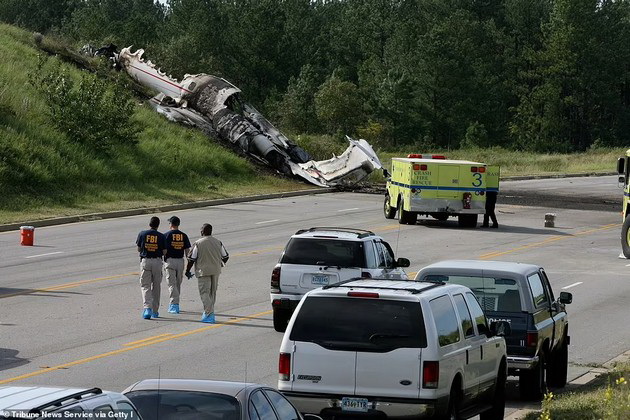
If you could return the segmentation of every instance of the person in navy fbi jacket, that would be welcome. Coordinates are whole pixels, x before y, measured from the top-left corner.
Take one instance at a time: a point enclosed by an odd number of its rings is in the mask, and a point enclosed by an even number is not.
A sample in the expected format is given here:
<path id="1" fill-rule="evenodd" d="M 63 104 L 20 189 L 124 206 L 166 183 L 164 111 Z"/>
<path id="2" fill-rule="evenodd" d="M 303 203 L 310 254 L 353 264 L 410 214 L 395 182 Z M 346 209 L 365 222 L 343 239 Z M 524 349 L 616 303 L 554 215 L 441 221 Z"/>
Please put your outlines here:
<path id="1" fill-rule="evenodd" d="M 162 264 L 163 258 L 166 253 L 166 245 L 165 236 L 157 230 L 161 220 L 157 217 L 153 216 L 150 220 L 149 225 L 150 229 L 139 232 L 136 242 L 137 248 L 141 259 L 140 266 L 140 281 L 143 299 L 143 310 L 142 315 L 144 319 L 157 318 L 159 315 L 160 294 L 162 277 Z"/>
<path id="2" fill-rule="evenodd" d="M 180 220 L 177 216 L 173 216 L 168 219 L 170 223 L 170 230 L 165 233 L 166 249 L 166 254 L 164 258 L 164 266 L 169 292 L 169 307 L 168 312 L 178 314 L 180 311 L 180 295 L 185 263 L 183 258 L 186 256 L 191 245 L 187 234 L 179 230 Z"/>

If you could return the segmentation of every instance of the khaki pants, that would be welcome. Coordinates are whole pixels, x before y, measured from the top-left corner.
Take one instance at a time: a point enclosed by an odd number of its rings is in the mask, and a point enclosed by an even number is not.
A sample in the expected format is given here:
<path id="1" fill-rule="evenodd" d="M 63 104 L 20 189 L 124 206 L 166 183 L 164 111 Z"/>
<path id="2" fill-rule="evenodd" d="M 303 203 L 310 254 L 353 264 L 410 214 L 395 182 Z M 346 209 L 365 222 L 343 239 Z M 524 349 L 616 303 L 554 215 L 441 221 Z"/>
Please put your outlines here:
<path id="1" fill-rule="evenodd" d="M 143 301 L 143 307 L 151 309 L 155 312 L 158 312 L 160 301 L 160 296 L 162 276 L 162 258 L 142 258 L 140 265 L 140 279 Z"/>
<path id="2" fill-rule="evenodd" d="M 184 258 L 168 258 L 164 265 L 168 287 L 169 288 L 170 304 L 175 304 L 179 305 L 180 296 L 184 267 Z"/>
<path id="3" fill-rule="evenodd" d="M 204 313 L 208 315 L 214 313 L 214 307 L 216 299 L 216 293 L 218 282 L 219 275 L 211 275 L 209 276 L 204 276 L 198 277 L 198 286 L 200 297 L 202 301 L 204 308 Z"/>

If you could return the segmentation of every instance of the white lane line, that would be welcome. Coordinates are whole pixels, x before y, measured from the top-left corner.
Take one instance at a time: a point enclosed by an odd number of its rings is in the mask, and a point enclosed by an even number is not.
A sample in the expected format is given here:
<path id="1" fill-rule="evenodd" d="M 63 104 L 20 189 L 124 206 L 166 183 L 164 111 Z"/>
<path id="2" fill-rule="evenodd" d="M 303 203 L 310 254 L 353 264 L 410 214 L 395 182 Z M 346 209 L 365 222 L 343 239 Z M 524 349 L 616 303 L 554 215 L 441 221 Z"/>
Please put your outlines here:
<path id="1" fill-rule="evenodd" d="M 255 223 L 256 225 L 261 224 L 270 223 L 278 221 L 278 219 L 275 219 L 271 220 L 263 221 Z"/>
<path id="2" fill-rule="evenodd" d="M 351 208 L 347 209 L 337 210 L 339 212 L 350 211 L 354 210 L 358 210 L 360 208 Z"/>
<path id="3" fill-rule="evenodd" d="M 570 285 L 563 287 L 561 288 L 564 289 L 568 289 L 581 284 L 584 282 L 577 282 L 575 283 L 574 283 Z"/>
<path id="4" fill-rule="evenodd" d="M 35 255 L 23 257 L 26 258 L 33 258 L 38 257 L 51 255 L 63 253 L 62 251 L 56 251 L 58 252 L 53 252 L 42 254 Z"/>

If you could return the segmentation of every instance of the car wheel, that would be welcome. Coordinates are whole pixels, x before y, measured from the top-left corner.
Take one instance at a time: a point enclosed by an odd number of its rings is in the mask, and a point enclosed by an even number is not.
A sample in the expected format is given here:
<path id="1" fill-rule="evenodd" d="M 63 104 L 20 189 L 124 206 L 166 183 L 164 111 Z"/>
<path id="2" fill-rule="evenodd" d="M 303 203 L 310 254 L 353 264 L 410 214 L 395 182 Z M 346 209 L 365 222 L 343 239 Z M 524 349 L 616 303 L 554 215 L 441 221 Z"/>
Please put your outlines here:
<path id="1" fill-rule="evenodd" d="M 285 332 L 288 325 L 288 322 L 290 318 L 291 313 L 287 309 L 277 308 L 273 308 L 273 321 L 274 329 L 278 332 Z"/>
<path id="2" fill-rule="evenodd" d="M 621 238 L 622 252 L 626 258 L 630 258 L 630 215 L 624 221 L 621 232 Z"/>
<path id="3" fill-rule="evenodd" d="M 401 196 L 398 201 L 398 207 L 399 223 L 402 224 L 415 224 L 417 219 L 417 213 L 409 212 L 404 210 L 404 202 Z"/>
<path id="4" fill-rule="evenodd" d="M 539 358 L 539 362 L 533 370 L 521 372 L 519 379 L 519 390 L 522 398 L 528 400 L 540 400 L 546 389 L 545 370 L 545 360 L 544 353 L 541 352 Z"/>
<path id="5" fill-rule="evenodd" d="M 500 420 L 504 419 L 505 409 L 505 403 L 506 397 L 505 392 L 507 376 L 506 371 L 506 366 L 504 362 L 502 362 L 498 371 L 492 401 L 491 399 L 492 408 L 489 410 L 480 414 L 480 420 Z"/>
<path id="6" fill-rule="evenodd" d="M 454 383 L 451 388 L 447 407 L 446 412 L 436 418 L 440 420 L 459 420 L 462 418 L 459 413 L 460 409 L 460 405 L 461 399 L 459 391 L 456 383 Z"/>
<path id="7" fill-rule="evenodd" d="M 458 216 L 458 223 L 459 227 L 468 228 L 472 228 L 476 227 L 478 215 L 476 214 L 461 214 L 459 215 Z"/>
<path id="8" fill-rule="evenodd" d="M 385 194 L 384 209 L 384 214 L 386 219 L 394 219 L 395 215 L 396 215 L 397 209 L 396 208 L 391 206 L 390 203 L 390 198 L 389 194 Z"/>
<path id="9" fill-rule="evenodd" d="M 553 353 L 550 361 L 547 374 L 547 381 L 550 386 L 561 388 L 565 386 L 567 382 L 568 362 L 568 347 L 566 337 L 565 338 L 562 345 L 557 351 Z"/>

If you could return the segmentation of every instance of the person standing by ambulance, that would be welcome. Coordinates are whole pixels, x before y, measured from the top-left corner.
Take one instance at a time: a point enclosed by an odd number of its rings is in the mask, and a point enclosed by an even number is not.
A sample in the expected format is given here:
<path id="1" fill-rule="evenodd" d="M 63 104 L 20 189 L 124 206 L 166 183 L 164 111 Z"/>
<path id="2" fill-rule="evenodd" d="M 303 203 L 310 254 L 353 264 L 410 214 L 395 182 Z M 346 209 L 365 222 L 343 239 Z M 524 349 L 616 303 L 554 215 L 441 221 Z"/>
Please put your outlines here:
<path id="1" fill-rule="evenodd" d="M 164 258 L 164 266 L 169 292 L 169 307 L 168 312 L 178 314 L 180 311 L 179 303 L 180 299 L 181 285 L 185 266 L 184 261 L 184 257 L 191 245 L 187 234 L 179 230 L 180 220 L 177 216 L 173 216 L 168 219 L 170 223 L 170 230 L 165 233 L 166 249 L 166 254 Z"/>
<path id="2" fill-rule="evenodd" d="M 195 275 L 197 276 L 199 293 L 204 307 L 204 311 L 201 321 L 208 323 L 215 323 L 214 305 L 215 305 L 218 280 L 222 268 L 229 259 L 229 255 L 221 241 L 211 236 L 213 228 L 211 224 L 202 224 L 201 233 L 202 237 L 193 244 L 186 270 L 186 275 L 189 279 L 193 275 L 190 273 L 193 263 L 195 267 Z"/>
<path id="3" fill-rule="evenodd" d="M 148 230 L 141 231 L 138 235 L 136 242 L 137 248 L 141 259 L 140 266 L 140 281 L 143 299 L 143 311 L 142 315 L 144 319 L 157 318 L 159 315 L 158 311 L 159 307 L 162 276 L 162 261 L 166 251 L 165 236 L 157 230 L 161 220 L 157 217 L 153 216 L 150 220 Z"/>

